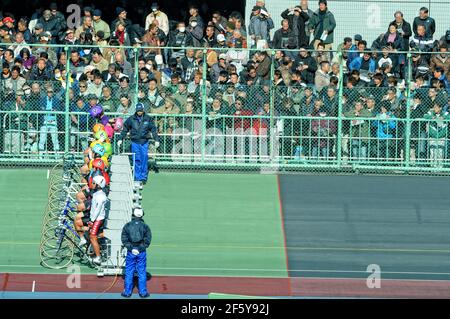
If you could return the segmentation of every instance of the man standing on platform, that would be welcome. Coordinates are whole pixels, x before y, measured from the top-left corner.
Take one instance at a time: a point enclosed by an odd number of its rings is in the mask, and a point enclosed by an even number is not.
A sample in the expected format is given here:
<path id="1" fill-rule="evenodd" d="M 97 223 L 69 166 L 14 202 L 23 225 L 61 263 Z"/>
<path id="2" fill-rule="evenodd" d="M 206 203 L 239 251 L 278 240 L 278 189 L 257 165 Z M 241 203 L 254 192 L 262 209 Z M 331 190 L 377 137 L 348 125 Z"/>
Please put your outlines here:
<path id="1" fill-rule="evenodd" d="M 118 139 L 117 145 L 120 147 L 124 138 L 128 132 L 130 132 L 131 138 L 131 150 L 134 155 L 134 180 L 146 184 L 148 176 L 148 159 L 149 139 L 155 139 L 155 149 L 159 148 L 159 137 L 157 133 L 157 129 L 152 118 L 145 113 L 144 106 L 142 103 L 138 103 L 135 108 L 135 114 L 131 116 L 125 121 L 123 130 Z"/>

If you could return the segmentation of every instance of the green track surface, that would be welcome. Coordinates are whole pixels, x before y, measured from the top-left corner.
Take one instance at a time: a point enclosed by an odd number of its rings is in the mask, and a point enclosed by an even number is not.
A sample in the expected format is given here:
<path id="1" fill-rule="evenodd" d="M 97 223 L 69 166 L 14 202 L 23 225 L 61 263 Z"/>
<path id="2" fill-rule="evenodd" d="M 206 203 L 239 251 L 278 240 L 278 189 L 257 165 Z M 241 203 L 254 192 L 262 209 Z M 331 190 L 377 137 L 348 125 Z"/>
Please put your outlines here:
<path id="1" fill-rule="evenodd" d="M 278 197 L 278 192 L 276 176 L 264 175 L 162 173 L 152 176 L 143 193 L 146 218 L 151 226 L 154 238 L 150 252 L 150 262 L 153 273 L 164 275 L 218 276 L 246 276 L 287 277 L 286 260 Z"/>
<path id="2" fill-rule="evenodd" d="M 153 234 L 153 240 L 148 259 L 149 270 L 155 275 L 218 276 L 240 276 L 287 277 L 286 260 L 279 207 L 276 177 L 267 175 L 204 174 L 161 173 L 151 176 L 143 192 L 143 206 L 146 211 L 145 220 L 150 224 Z M 40 266 L 39 245 L 43 212 L 47 203 L 47 170 L 10 170 L 2 169 L 0 173 L 1 208 L 0 217 L 0 272 L 43 273 L 65 273 L 65 270 L 50 270 Z M 82 273 L 95 273 L 95 271 L 82 266 Z"/>

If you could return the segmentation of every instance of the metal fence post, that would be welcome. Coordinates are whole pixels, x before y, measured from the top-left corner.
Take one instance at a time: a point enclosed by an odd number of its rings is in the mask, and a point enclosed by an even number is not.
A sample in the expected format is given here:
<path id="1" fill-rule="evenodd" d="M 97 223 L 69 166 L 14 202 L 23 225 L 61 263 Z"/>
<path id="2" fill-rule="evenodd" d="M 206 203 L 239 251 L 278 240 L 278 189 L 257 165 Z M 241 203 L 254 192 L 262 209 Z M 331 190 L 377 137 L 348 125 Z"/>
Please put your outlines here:
<path id="1" fill-rule="evenodd" d="M 343 62 L 344 64 L 342 57 L 343 52 L 338 52 L 339 58 L 341 62 L 339 65 L 340 68 L 339 73 L 339 81 L 338 85 L 339 89 L 338 104 L 338 119 L 337 142 L 336 150 L 337 160 L 337 164 L 340 169 L 342 165 L 342 136 L 343 128 L 342 130 L 343 122 L 342 123 L 343 119 L 342 120 L 343 112 L 343 100 L 342 102 L 343 96 Z"/>
<path id="2" fill-rule="evenodd" d="M 69 106 L 70 104 L 69 98 L 70 84 L 69 78 L 70 76 L 70 72 L 69 68 L 70 66 L 69 61 L 70 63 L 69 54 L 69 47 L 65 45 L 64 51 L 65 49 L 66 59 L 66 77 L 65 82 L 66 80 L 65 105 L 65 145 L 64 149 L 65 153 L 69 153 L 70 135 L 70 118 L 69 114 L 70 110 Z"/>
<path id="3" fill-rule="evenodd" d="M 139 84 L 139 76 L 138 57 L 138 49 L 136 48 L 134 48 L 134 58 L 135 66 L 134 64 L 135 76 L 135 91 L 134 100 L 133 102 L 135 107 L 137 105 L 138 99 L 138 95 L 139 87 L 138 82 Z"/>
<path id="4" fill-rule="evenodd" d="M 274 70 L 275 72 L 274 63 L 275 51 L 271 49 L 270 54 L 271 63 L 270 74 L 270 88 L 269 92 L 270 92 L 269 96 L 270 100 L 270 121 L 268 132 L 269 136 L 268 140 L 270 144 L 269 157 L 270 155 L 270 162 L 273 163 L 274 155 L 275 130 L 274 127 L 274 117 L 275 109 L 274 104 L 275 100 L 275 96 L 274 96 L 276 92 L 274 84 Z"/>
<path id="5" fill-rule="evenodd" d="M 203 51 L 203 58 L 202 79 L 202 85 L 203 83 L 202 90 L 202 130 L 201 161 L 203 163 L 205 162 L 206 142 L 206 108 L 207 90 L 206 83 L 207 85 L 206 78 L 207 79 L 206 75 L 207 71 L 207 51 L 205 48 Z"/>
<path id="6" fill-rule="evenodd" d="M 408 167 L 410 166 L 410 150 L 411 128 L 411 98 L 412 100 L 411 91 L 411 54 L 409 51 L 407 54 L 407 60 L 408 66 L 405 83 L 406 85 L 406 121 L 405 144 L 405 166 Z"/>

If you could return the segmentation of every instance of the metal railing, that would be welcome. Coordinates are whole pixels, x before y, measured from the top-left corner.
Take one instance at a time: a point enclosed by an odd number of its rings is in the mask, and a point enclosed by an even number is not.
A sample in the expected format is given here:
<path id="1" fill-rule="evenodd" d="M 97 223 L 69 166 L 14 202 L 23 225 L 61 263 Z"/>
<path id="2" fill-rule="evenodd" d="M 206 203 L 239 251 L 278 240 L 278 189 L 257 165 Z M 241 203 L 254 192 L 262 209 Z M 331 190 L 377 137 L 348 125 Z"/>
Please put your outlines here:
<path id="1" fill-rule="evenodd" d="M 241 74 L 237 84 L 213 82 L 213 77 L 217 76 L 217 64 L 208 65 L 212 49 L 196 48 L 199 65 L 181 71 L 181 77 L 188 78 L 192 72 L 189 82 L 180 84 L 173 81 L 169 68 L 164 65 L 152 75 L 166 80 L 158 79 L 157 90 L 153 91 L 150 83 L 141 77 L 138 57 L 143 55 L 146 48 L 120 47 L 126 49 L 133 71 L 127 85 L 102 81 L 102 86 L 109 86 L 112 99 L 104 96 L 105 91 L 96 96 L 100 102 L 109 101 L 112 112 L 106 114 L 111 117 L 129 117 L 138 101 L 144 103 L 146 110 L 154 119 L 161 137 L 161 145 L 157 150 L 150 148 L 150 155 L 163 167 L 179 168 L 258 169 L 265 167 L 293 170 L 370 170 L 412 171 L 434 173 L 448 171 L 450 158 L 448 132 L 448 92 L 430 79 L 433 75 L 430 58 L 440 52 L 422 53 L 421 59 L 428 62 L 429 70 L 418 69 L 417 60 L 412 58 L 411 52 L 391 52 L 389 58 L 400 63 L 387 70 L 377 64 L 375 72 L 366 70 L 364 61 L 354 82 L 341 52 L 333 52 L 333 62 L 340 68 L 332 75 L 337 78 L 337 84 L 326 84 L 322 90 L 317 89 L 316 72 L 309 74 L 307 70 L 296 67 L 298 60 L 290 67 L 292 71 L 299 70 L 303 81 L 293 84 L 290 73 L 285 70 L 276 50 L 267 50 L 266 73 L 262 74 L 263 61 L 255 65 L 261 76 L 252 80 L 247 77 L 245 65 L 249 59 L 256 60 L 255 51 L 247 50 L 248 55 L 241 61 L 228 60 Z M 42 82 L 27 79 L 26 85 L 40 84 L 39 98 L 8 90 L 2 81 L 0 119 L 0 166 L 50 164 L 67 152 L 82 153 L 89 143 L 92 136 L 89 130 L 94 122 L 85 111 L 75 112 L 89 106 L 89 101 L 78 102 L 80 95 L 87 97 L 77 80 L 67 78 Z M 60 102 L 58 108 L 47 111 L 43 101 L 46 87 L 52 87 Z M 433 87 L 418 88 L 414 79 L 418 74 L 425 78 Z M 382 86 L 375 84 L 378 71 L 384 73 Z M 121 100 L 125 91 L 130 96 L 128 109 Z M 65 46 L 59 48 L 68 54 L 72 47 Z M 96 90 L 88 80 L 88 92 Z M 65 70 L 71 70 L 70 62 L 67 58 Z M 440 108 L 438 116 L 433 109 L 437 103 Z M 357 102 L 361 102 L 362 110 L 355 109 Z M 397 76 L 390 77 L 389 71 Z M 348 82 L 356 83 L 353 88 Z M 376 51 L 371 58 L 375 60 Z"/>

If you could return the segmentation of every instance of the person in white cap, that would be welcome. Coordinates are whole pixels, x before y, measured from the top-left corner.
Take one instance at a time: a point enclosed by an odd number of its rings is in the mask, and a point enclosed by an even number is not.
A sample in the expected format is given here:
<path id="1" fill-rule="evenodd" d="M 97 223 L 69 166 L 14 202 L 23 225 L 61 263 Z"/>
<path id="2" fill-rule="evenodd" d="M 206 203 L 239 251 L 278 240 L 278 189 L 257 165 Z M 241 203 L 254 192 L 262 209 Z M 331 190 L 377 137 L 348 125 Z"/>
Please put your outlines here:
<path id="1" fill-rule="evenodd" d="M 147 259 L 146 250 L 150 245 L 152 238 L 152 234 L 149 227 L 142 218 L 144 215 L 144 211 L 140 208 L 134 208 L 132 220 L 123 227 L 121 236 L 122 244 L 127 250 L 125 269 L 124 289 L 121 295 L 127 298 L 131 297 L 133 290 L 133 278 L 136 271 L 138 275 L 138 290 L 141 298 L 147 298 L 150 296 L 146 287 L 147 275 L 146 269 Z"/>
<path id="2" fill-rule="evenodd" d="M 146 18 L 145 26 L 145 30 L 148 30 L 153 21 L 156 20 L 159 22 L 159 28 L 164 32 L 167 37 L 169 33 L 169 22 L 168 17 L 164 12 L 160 11 L 159 6 L 155 1 L 151 6 L 152 11 Z"/>

